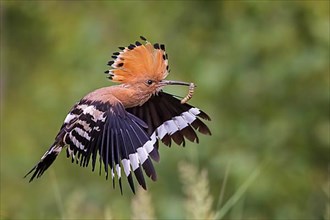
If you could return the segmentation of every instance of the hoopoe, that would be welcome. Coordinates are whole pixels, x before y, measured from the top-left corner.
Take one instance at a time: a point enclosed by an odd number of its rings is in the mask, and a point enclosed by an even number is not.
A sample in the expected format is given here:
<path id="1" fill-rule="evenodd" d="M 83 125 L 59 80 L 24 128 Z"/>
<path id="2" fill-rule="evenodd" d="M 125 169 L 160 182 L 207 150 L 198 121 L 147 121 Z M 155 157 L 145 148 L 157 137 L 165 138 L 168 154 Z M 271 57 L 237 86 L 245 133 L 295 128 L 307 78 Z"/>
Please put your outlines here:
<path id="1" fill-rule="evenodd" d="M 157 43 L 153 45 L 141 36 L 143 44 L 138 41 L 126 47 L 119 47 L 120 52 L 115 52 L 108 64 L 111 68 L 105 72 L 110 80 L 121 84 L 98 89 L 88 94 L 77 103 L 73 107 L 67 115 L 61 128 L 49 150 L 43 155 L 41 159 L 25 176 L 33 173 L 29 181 L 31 182 L 35 177 L 39 178 L 55 160 L 59 153 L 66 147 L 67 157 L 81 166 L 88 167 L 90 160 L 93 172 L 99 159 L 100 171 L 103 163 L 106 179 L 110 173 L 115 188 L 115 179 L 118 179 L 120 189 L 122 194 L 122 185 L 121 180 L 123 170 L 132 191 L 135 192 L 133 172 L 140 186 L 146 189 L 146 184 L 143 172 L 155 182 L 157 178 L 152 160 L 159 162 L 159 140 L 169 147 L 172 141 L 179 145 L 185 145 L 185 138 L 192 142 L 200 142 L 195 131 L 205 134 L 211 135 L 210 129 L 199 119 L 211 120 L 209 116 L 201 110 L 186 103 L 191 98 L 194 84 L 184 82 L 164 80 L 169 73 L 168 56 L 165 51 L 165 45 Z M 187 97 L 180 101 L 172 95 L 162 91 L 163 87 L 169 85 L 181 85 L 190 86 L 190 91 Z"/>

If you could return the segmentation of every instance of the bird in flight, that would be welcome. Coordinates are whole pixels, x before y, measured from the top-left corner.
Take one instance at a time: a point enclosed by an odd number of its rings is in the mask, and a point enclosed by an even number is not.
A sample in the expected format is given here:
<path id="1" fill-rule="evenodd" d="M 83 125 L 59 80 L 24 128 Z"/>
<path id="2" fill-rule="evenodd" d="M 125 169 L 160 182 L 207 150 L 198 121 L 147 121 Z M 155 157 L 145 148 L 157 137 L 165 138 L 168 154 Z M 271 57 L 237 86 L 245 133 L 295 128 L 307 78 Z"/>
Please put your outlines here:
<path id="1" fill-rule="evenodd" d="M 41 159 L 25 176 L 32 175 L 29 181 L 42 176 L 63 149 L 66 149 L 67 157 L 84 168 L 90 163 L 94 172 L 97 160 L 99 160 L 99 173 L 103 168 L 107 179 L 110 174 L 115 188 L 115 179 L 117 179 L 122 194 L 122 177 L 125 175 L 134 194 L 135 190 L 133 175 L 142 187 L 146 189 L 144 173 L 155 182 L 157 177 L 152 160 L 159 162 L 159 141 L 166 145 L 171 146 L 172 141 L 178 145 L 185 145 L 185 140 L 198 143 L 199 141 L 196 131 L 204 134 L 211 135 L 210 130 L 201 119 L 210 120 L 209 116 L 201 110 L 186 103 L 192 96 L 195 84 L 177 81 L 165 80 L 169 72 L 168 57 L 164 45 L 157 43 L 153 45 L 141 36 L 142 44 L 138 41 L 126 47 L 119 47 L 120 52 L 115 52 L 108 64 L 111 68 L 105 72 L 110 80 L 120 84 L 98 89 L 88 94 L 72 107 L 57 135 L 54 142 L 41 158 Z M 166 85 L 180 85 L 189 86 L 189 94 L 181 100 L 177 99 L 174 95 L 167 93 L 162 90 Z"/>

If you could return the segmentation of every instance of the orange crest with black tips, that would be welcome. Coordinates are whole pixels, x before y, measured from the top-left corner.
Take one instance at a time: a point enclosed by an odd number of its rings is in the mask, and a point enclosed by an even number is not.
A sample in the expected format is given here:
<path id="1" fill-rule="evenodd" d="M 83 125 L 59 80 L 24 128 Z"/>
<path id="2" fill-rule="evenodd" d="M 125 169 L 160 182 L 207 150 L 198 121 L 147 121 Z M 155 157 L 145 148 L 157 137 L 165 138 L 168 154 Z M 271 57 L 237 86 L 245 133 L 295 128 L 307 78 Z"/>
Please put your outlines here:
<path id="1" fill-rule="evenodd" d="M 115 82 L 124 83 L 133 83 L 145 78 L 152 79 L 159 81 L 163 80 L 168 74 L 168 57 L 165 51 L 165 45 L 157 43 L 153 45 L 142 36 L 140 37 L 145 43 L 144 45 L 138 41 L 126 47 L 119 47 L 122 51 L 113 53 L 112 59 L 108 63 L 113 69 L 104 72 L 109 74 L 109 79 Z"/>

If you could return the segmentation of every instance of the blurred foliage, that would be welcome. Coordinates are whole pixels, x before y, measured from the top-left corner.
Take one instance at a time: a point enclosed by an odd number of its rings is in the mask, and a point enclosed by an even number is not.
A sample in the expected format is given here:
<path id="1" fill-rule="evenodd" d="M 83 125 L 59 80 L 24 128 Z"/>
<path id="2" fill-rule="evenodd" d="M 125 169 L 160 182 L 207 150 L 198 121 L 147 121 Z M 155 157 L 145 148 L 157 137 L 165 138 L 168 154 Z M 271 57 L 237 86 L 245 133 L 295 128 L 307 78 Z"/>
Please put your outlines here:
<path id="1" fill-rule="evenodd" d="M 207 171 L 203 170 L 199 173 L 197 169 L 194 165 L 185 162 L 181 162 L 179 166 L 180 175 L 183 187 L 183 190 L 186 196 L 186 200 L 184 204 L 185 205 L 186 219 L 215 219 L 215 214 L 212 208 L 213 199 L 209 192 L 209 185 Z"/>
<path id="2" fill-rule="evenodd" d="M 267 164 L 239 201 L 224 218 L 231 219 L 241 219 L 326 219 L 329 212 L 329 195 L 325 193 L 329 185 L 330 138 L 329 111 L 329 1 L 2 1 L 1 6 L 1 199 L 0 215 L 2 219 L 45 219 L 62 218 L 64 214 L 86 218 L 102 218 L 109 215 L 118 218 L 130 218 L 130 206 L 133 196 L 125 183 L 123 196 L 98 174 L 71 164 L 63 153 L 41 179 L 30 184 L 22 177 L 39 159 L 52 142 L 62 122 L 72 105 L 87 93 L 97 88 L 110 85 L 103 74 L 111 54 L 120 46 L 128 45 L 142 35 L 154 43 L 159 42 L 166 44 L 169 57 L 171 72 L 169 79 L 192 81 L 198 85 L 191 103 L 201 108 L 211 116 L 212 121 L 207 123 L 213 132 L 211 137 L 201 136 L 199 145 L 188 143 L 185 149 L 173 145 L 171 149 L 161 146 L 161 163 L 155 164 L 159 178 L 156 184 L 148 180 L 148 190 L 152 197 L 156 216 L 166 219 L 185 218 L 184 196 L 177 170 L 178 163 L 185 159 L 208 170 L 210 193 L 215 200 L 219 196 L 227 165 L 231 164 L 223 200 L 227 201 L 261 163 Z M 184 96 L 187 88 L 168 88 L 167 91 Z M 78 212 L 82 210 L 89 212 L 88 216 L 80 216 Z"/>

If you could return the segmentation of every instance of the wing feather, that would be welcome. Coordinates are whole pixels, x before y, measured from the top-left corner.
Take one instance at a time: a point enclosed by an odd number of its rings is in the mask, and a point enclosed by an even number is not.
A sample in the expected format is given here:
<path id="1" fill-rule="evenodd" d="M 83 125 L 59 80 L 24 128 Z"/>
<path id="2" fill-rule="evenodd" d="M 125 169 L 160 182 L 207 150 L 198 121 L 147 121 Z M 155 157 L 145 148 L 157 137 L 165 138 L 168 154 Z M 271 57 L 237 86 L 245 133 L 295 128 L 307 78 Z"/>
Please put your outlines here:
<path id="1" fill-rule="evenodd" d="M 199 140 L 196 131 L 201 132 L 199 133 L 210 135 L 211 133 L 206 124 L 199 119 L 210 120 L 210 117 L 204 112 L 186 103 L 181 104 L 180 100 L 171 95 L 162 91 L 157 94 L 152 96 L 147 102 L 142 105 L 127 109 L 127 111 L 143 119 L 148 124 L 148 129 L 145 129 L 150 136 L 157 139 L 154 144 L 154 148 L 158 148 L 158 138 L 167 146 L 171 146 L 172 139 L 177 145 L 185 145 L 185 138 L 192 142 L 199 142 Z"/>
<path id="2" fill-rule="evenodd" d="M 62 132 L 65 132 L 64 141 L 68 146 L 67 151 L 69 158 L 71 155 L 73 161 L 80 164 L 80 166 L 88 166 L 90 159 L 92 166 L 92 171 L 95 170 L 96 161 L 99 160 L 99 174 L 101 174 L 103 169 L 107 180 L 110 174 L 113 181 L 113 187 L 115 187 L 115 178 L 117 176 L 121 192 L 122 192 L 121 173 L 121 169 L 123 169 L 133 193 L 135 189 L 132 172 L 140 186 L 146 189 L 146 182 L 144 178 L 143 171 L 154 181 L 156 178 L 156 173 L 150 158 L 150 153 L 153 155 L 153 152 L 147 152 L 143 147 L 146 143 L 151 141 L 147 131 L 148 127 L 144 120 L 126 111 L 120 103 L 114 104 L 99 102 L 92 102 L 87 100 L 83 100 L 77 104 L 66 119 L 66 123 L 62 127 Z"/>

